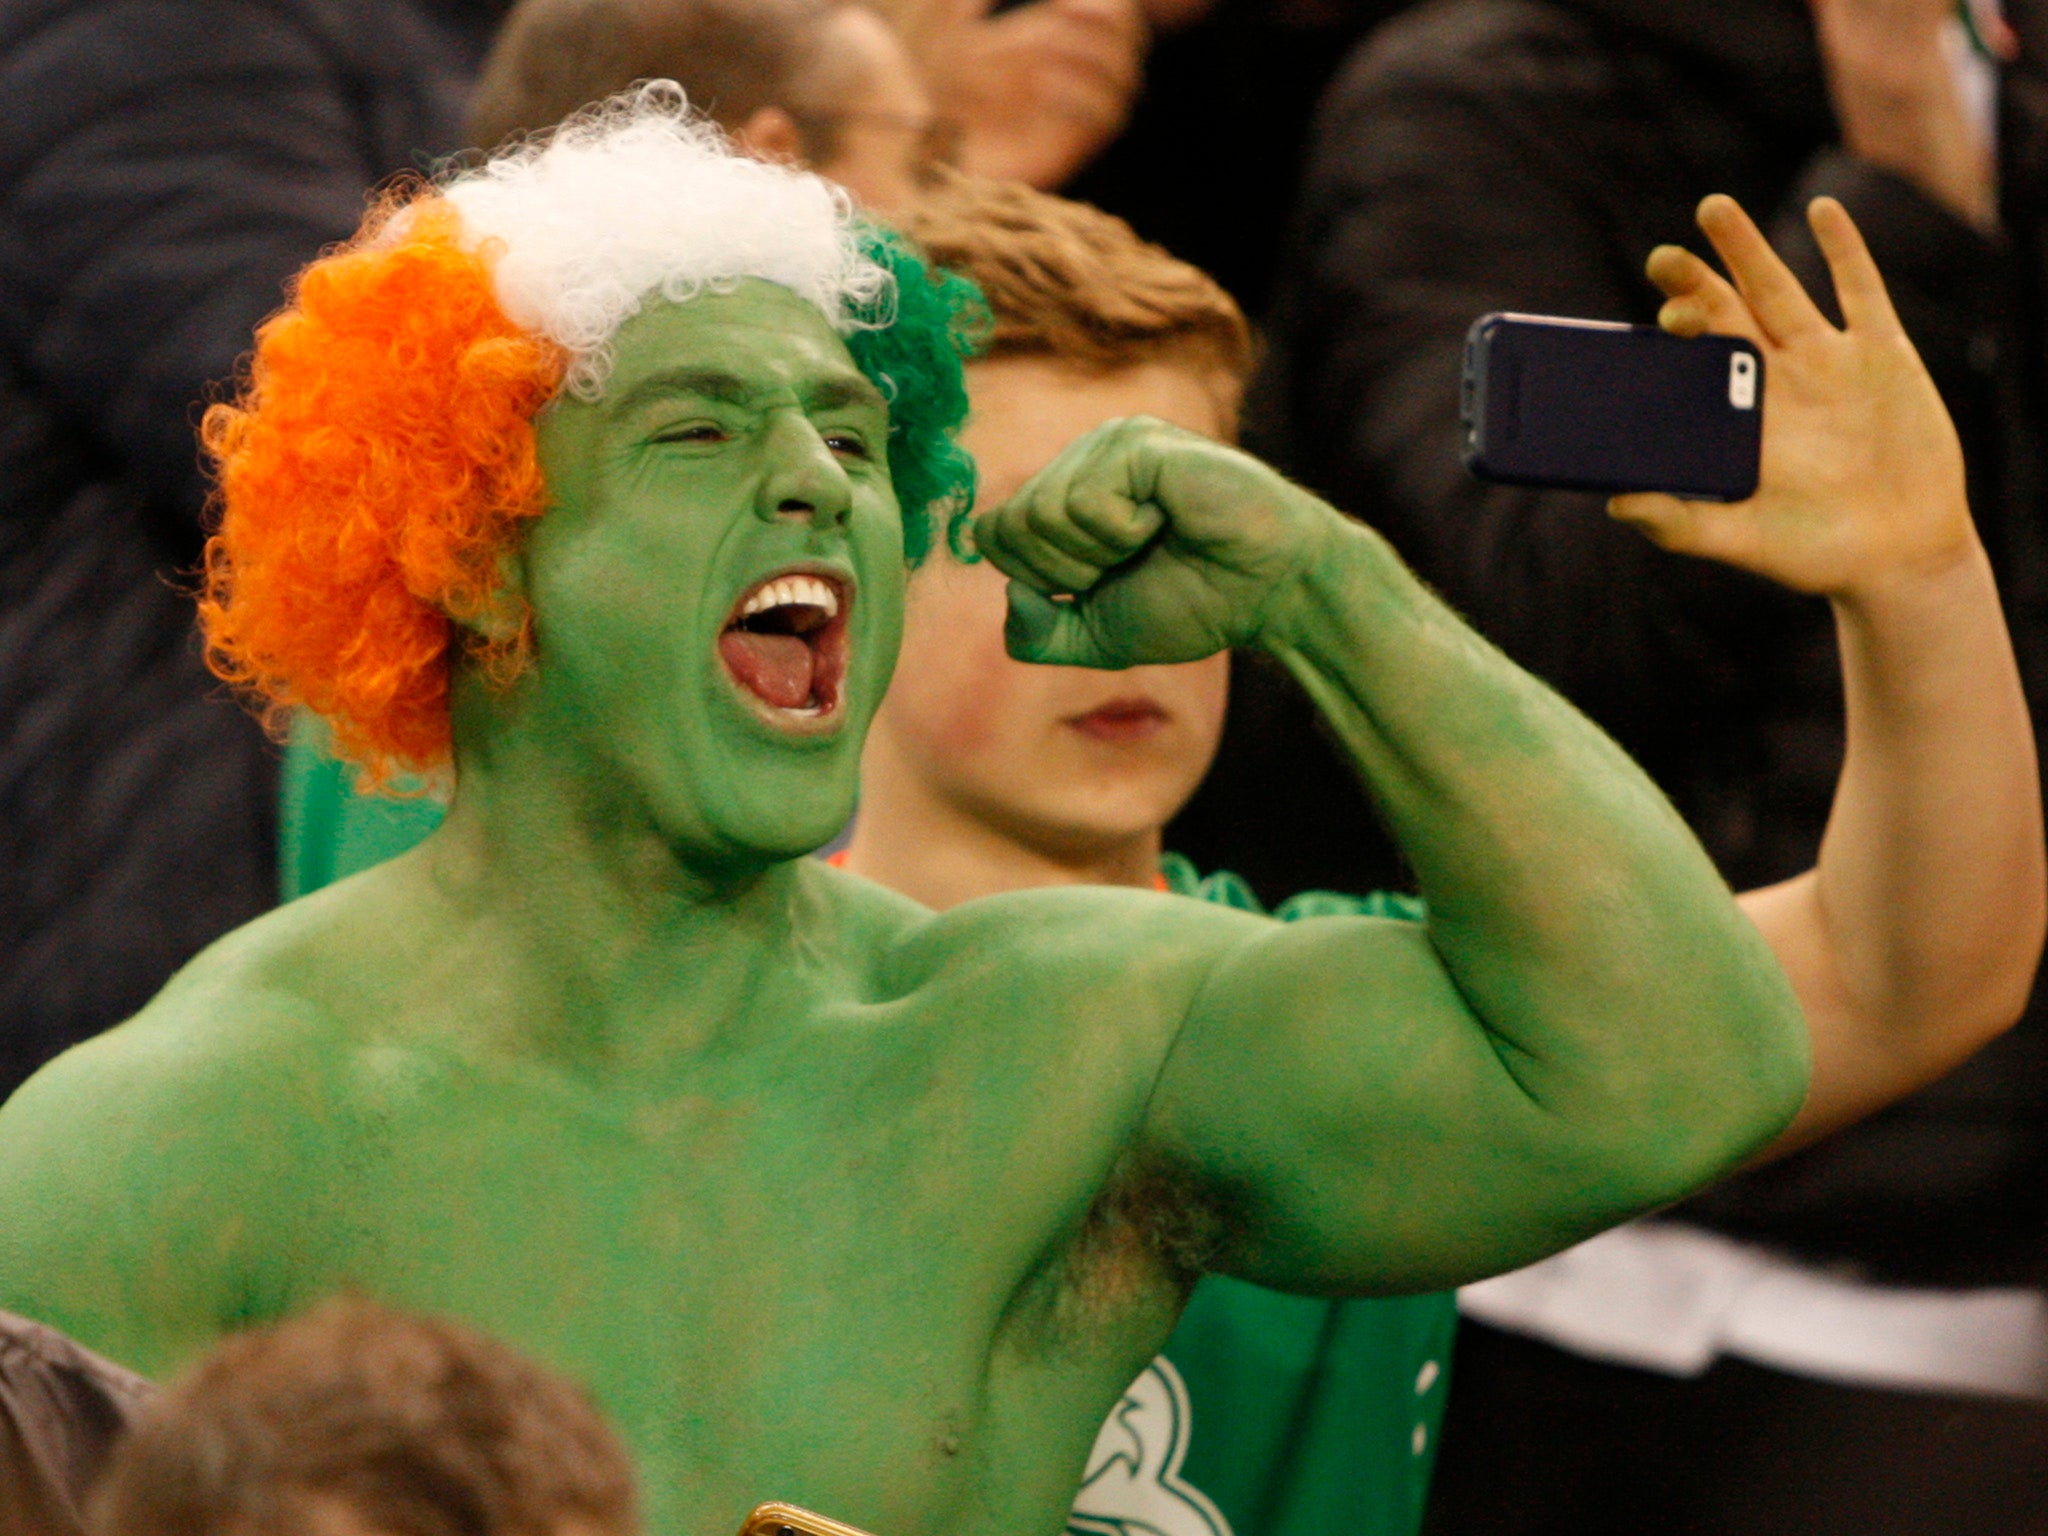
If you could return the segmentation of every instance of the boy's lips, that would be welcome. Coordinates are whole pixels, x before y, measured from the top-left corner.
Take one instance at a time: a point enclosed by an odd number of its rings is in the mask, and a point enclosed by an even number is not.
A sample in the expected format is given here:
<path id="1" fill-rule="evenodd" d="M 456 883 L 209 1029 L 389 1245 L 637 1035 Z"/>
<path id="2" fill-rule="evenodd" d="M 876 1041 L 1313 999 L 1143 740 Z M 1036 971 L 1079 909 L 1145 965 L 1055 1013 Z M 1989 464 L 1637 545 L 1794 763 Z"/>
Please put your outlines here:
<path id="1" fill-rule="evenodd" d="M 1149 698 L 1135 696 L 1110 700 L 1083 714 L 1069 717 L 1065 723 L 1094 740 L 1110 743 L 1134 742 L 1148 738 L 1168 723 L 1171 717 L 1165 709 Z"/>
<path id="2" fill-rule="evenodd" d="M 717 641 L 720 660 L 744 697 L 778 725 L 800 729 L 835 721 L 841 710 L 848 651 L 848 620 L 854 593 L 849 582 L 834 573 L 793 567 L 773 574 L 741 593 Z"/>

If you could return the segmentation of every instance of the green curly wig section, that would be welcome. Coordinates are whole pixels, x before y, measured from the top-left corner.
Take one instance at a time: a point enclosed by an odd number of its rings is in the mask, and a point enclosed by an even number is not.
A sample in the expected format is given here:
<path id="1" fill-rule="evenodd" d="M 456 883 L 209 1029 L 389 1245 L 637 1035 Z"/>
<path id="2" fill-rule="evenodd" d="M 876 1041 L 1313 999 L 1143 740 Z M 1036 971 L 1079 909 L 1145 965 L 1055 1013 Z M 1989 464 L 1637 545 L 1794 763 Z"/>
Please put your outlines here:
<path id="1" fill-rule="evenodd" d="M 890 429 L 887 457 L 893 485 L 903 512 L 905 558 L 915 566 L 929 553 L 935 526 L 943 520 L 950 546 L 959 554 L 976 490 L 976 466 L 956 437 L 969 412 L 963 364 L 982 349 L 993 329 L 993 317 L 978 287 L 966 277 L 928 264 L 901 236 L 875 225 L 861 226 L 862 251 L 894 277 L 893 308 L 846 338 L 853 361 L 889 401 Z"/>

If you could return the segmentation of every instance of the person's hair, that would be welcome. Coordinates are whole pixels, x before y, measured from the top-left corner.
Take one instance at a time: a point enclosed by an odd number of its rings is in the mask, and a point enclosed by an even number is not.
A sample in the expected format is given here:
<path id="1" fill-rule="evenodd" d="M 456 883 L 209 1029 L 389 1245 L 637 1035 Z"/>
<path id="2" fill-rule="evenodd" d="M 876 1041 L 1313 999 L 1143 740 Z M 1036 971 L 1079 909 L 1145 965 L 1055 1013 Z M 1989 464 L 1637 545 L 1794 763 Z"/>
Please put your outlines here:
<path id="1" fill-rule="evenodd" d="M 297 1536 L 330 1509 L 383 1536 L 557 1536 L 570 1521 L 603 1536 L 628 1536 L 638 1529 L 632 1467 L 621 1442 L 583 1392 L 500 1343 L 453 1323 L 408 1315 L 359 1298 L 330 1299 L 294 1320 L 231 1336 L 146 1408 L 117 1447 L 90 1503 L 90 1536 Z"/>
<path id="2" fill-rule="evenodd" d="M 995 323 L 983 356 L 1046 356 L 1084 368 L 1109 370 L 1158 359 L 1185 361 L 1221 376 L 1228 384 L 1230 416 L 1255 360 L 1252 336 L 1244 315 L 1229 294 L 1207 274 L 1141 238 L 1122 220 L 1093 207 L 1034 190 L 1026 185 L 948 173 L 897 220 L 898 226 L 937 264 L 971 279 L 985 296 Z"/>
<path id="3" fill-rule="evenodd" d="M 735 131 L 763 107 L 781 107 L 797 118 L 808 158 L 815 164 L 831 157 L 831 144 L 813 141 L 823 129 L 806 126 L 805 113 L 839 104 L 827 98 L 845 72 L 831 57 L 830 22 L 840 0 L 521 0 L 511 8 L 495 38 L 472 99 L 465 138 L 478 149 L 490 150 L 519 135 L 547 129 L 572 113 L 645 79 L 676 80 L 699 109 L 728 131 Z"/>
<path id="4" fill-rule="evenodd" d="M 912 563 L 928 549 L 933 511 L 949 509 L 956 527 L 973 498 L 973 464 L 953 436 L 968 409 L 960 368 L 988 324 L 971 283 L 931 270 L 897 237 L 853 220 L 844 198 L 814 177 L 738 156 L 667 87 L 624 96 L 544 140 L 384 201 L 352 242 L 304 270 L 285 309 L 264 324 L 236 399 L 207 411 L 201 437 L 217 468 L 219 529 L 208 542 L 200 610 L 211 665 L 280 732 L 300 705 L 327 719 L 338 751 L 378 784 L 398 768 L 431 774 L 450 756 L 449 690 L 455 638 L 488 681 L 502 685 L 524 669 L 533 642 L 524 612 L 500 612 L 501 560 L 546 505 L 533 418 L 560 391 L 600 394 L 615 330 L 656 294 L 677 302 L 750 276 L 779 282 L 817 306 L 891 405 L 887 458 Z"/>

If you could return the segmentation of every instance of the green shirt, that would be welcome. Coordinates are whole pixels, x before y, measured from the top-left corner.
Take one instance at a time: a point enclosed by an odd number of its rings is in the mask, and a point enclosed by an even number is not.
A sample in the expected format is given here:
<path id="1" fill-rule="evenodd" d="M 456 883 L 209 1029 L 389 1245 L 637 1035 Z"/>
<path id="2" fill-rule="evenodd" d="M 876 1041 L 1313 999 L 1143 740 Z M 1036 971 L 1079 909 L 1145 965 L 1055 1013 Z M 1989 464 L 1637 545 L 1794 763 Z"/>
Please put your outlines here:
<path id="1" fill-rule="evenodd" d="M 1290 1296 L 1223 1276 L 1202 1279 L 1161 1357 L 1134 1382 L 1098 1437 L 1068 1529 L 1077 1536 L 1414 1536 L 1420 1526 L 1443 1411 L 1456 1310 L 1452 1294 L 1339 1301 Z M 439 824 L 443 807 L 431 796 L 369 797 L 353 793 L 351 772 L 327 754 L 323 731 L 303 728 L 294 734 L 284 768 L 280 874 L 289 899 L 404 852 Z M 1416 920 L 1421 903 L 1385 892 L 1361 898 L 1311 891 L 1280 905 L 1275 918 L 1348 913 Z M 1244 882 L 1226 871 L 1202 879 L 1187 860 L 1168 853 L 1161 872 L 1173 893 L 1251 911 L 1264 910 Z"/>

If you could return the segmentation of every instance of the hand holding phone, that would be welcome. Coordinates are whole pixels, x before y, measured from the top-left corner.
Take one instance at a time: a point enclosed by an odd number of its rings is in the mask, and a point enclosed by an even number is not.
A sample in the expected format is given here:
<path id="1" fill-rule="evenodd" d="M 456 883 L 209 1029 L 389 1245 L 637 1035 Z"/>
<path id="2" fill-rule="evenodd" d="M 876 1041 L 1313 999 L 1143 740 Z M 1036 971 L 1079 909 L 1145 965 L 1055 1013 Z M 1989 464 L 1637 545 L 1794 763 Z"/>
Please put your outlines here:
<path id="1" fill-rule="evenodd" d="M 1829 197 L 1813 200 L 1807 217 L 1828 264 L 1845 323 L 1839 330 L 1825 318 L 1744 211 L 1730 198 L 1715 194 L 1700 204 L 1699 224 L 1728 268 L 1729 279 L 1683 248 L 1661 246 L 1648 258 L 1648 275 L 1667 296 L 1659 324 L 1675 336 L 1723 335 L 1741 338 L 1758 349 L 1769 384 L 1763 422 L 1759 484 L 1755 496 L 1732 505 L 1655 493 L 1617 495 L 1609 509 L 1667 549 L 1724 561 L 1802 591 L 1840 597 L 1906 572 L 1935 570 L 1974 548 L 1960 446 L 1946 409 L 1894 311 L 1875 263 L 1845 208 Z"/>

